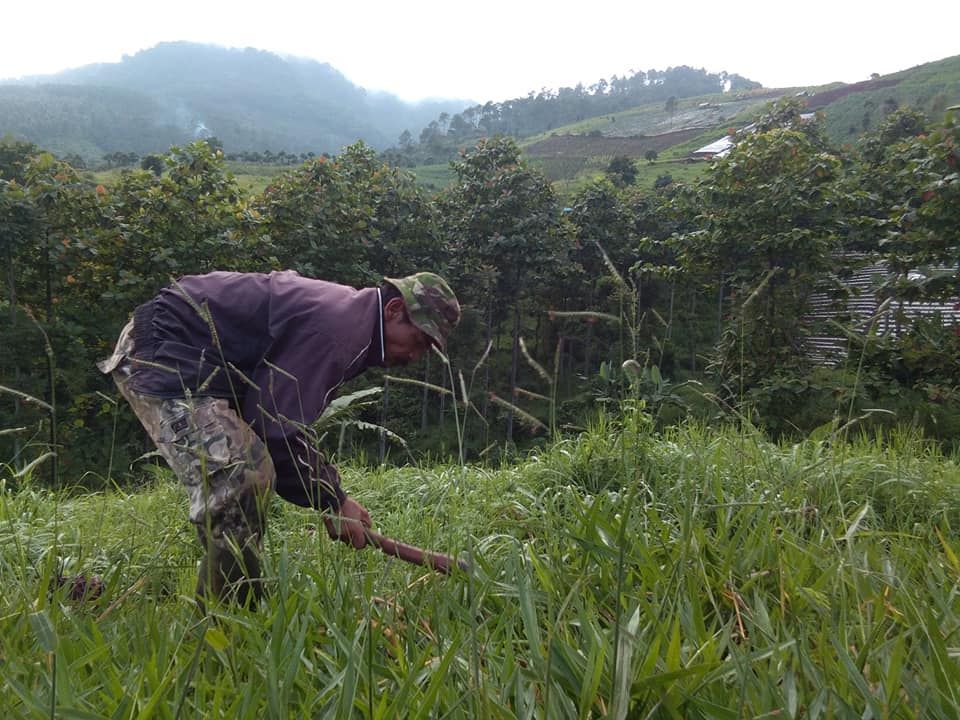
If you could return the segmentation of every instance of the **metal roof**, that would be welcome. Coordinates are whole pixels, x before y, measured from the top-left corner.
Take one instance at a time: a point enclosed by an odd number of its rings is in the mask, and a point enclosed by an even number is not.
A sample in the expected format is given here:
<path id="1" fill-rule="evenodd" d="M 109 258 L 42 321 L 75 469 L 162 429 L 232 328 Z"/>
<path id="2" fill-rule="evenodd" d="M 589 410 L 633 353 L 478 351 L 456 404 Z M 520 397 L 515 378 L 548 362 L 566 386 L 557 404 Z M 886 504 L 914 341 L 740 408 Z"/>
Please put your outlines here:
<path id="1" fill-rule="evenodd" d="M 859 264 L 848 278 L 833 277 L 839 292 L 814 292 L 808 299 L 809 309 L 804 322 L 809 326 L 836 321 L 864 334 L 875 327 L 877 335 L 897 336 L 908 331 L 916 320 L 939 317 L 943 325 L 960 327 L 960 297 L 938 302 L 918 302 L 892 299 L 883 301 L 879 296 L 880 288 L 895 275 L 881 259 L 864 254 L 846 253 L 837 259 Z M 848 342 L 838 327 L 831 334 L 812 336 L 805 340 L 807 353 L 814 360 L 828 364 L 839 362 L 846 356 Z M 921 273 L 913 270 L 910 274 L 913 278 Z M 937 268 L 937 270 L 952 270 L 952 268 Z"/>
<path id="2" fill-rule="evenodd" d="M 730 136 L 725 136 L 713 142 L 700 148 L 693 152 L 692 155 L 699 155 L 722 156 L 729 152 L 735 144 Z"/>

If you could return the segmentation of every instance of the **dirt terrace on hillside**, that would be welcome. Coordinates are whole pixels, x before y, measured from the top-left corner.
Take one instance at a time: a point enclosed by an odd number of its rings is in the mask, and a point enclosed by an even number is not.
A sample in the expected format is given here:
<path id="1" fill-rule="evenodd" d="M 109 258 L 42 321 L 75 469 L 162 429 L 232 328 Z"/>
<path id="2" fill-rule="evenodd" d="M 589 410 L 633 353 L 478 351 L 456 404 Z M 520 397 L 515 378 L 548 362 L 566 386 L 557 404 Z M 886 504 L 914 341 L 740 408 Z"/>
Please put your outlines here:
<path id="1" fill-rule="evenodd" d="M 571 157 L 584 158 L 600 156 L 622 156 L 642 158 L 648 150 L 653 150 L 659 152 L 700 135 L 707 128 L 691 128 L 672 132 L 649 136 L 621 137 L 594 137 L 579 135 L 557 135 L 524 148 L 524 154 L 531 157 Z"/>
<path id="2" fill-rule="evenodd" d="M 819 92 L 809 98 L 807 105 L 810 111 L 820 110 L 827 105 L 843 98 L 853 93 L 864 91 L 876 90 L 897 85 L 901 82 L 899 78 L 887 78 L 885 79 L 869 80 L 842 86 L 827 91 Z"/>
<path id="3" fill-rule="evenodd" d="M 621 156 L 641 159 L 650 150 L 660 152 L 696 137 L 710 126 L 684 128 L 676 131 L 651 135 L 637 135 L 625 137 L 575 135 L 555 135 L 526 147 L 523 152 L 530 158 L 557 159 L 561 158 L 576 159 Z M 852 93 L 880 89 L 893 86 L 900 82 L 900 78 L 886 78 L 866 81 L 845 85 L 809 96 L 806 100 L 808 110 L 815 111 Z M 770 90 L 750 93 L 749 100 L 780 97 L 785 94 L 783 90 Z"/>

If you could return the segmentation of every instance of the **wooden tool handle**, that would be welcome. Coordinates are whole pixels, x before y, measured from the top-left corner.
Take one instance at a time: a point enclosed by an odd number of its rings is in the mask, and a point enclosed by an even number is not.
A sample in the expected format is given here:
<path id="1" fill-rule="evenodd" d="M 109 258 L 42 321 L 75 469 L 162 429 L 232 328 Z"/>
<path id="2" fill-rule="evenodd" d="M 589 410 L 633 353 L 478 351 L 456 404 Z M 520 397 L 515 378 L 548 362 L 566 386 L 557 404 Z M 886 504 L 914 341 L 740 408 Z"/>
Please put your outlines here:
<path id="1" fill-rule="evenodd" d="M 386 554 L 414 564 L 424 566 L 449 575 L 454 565 L 465 571 L 470 567 L 465 561 L 459 561 L 445 554 L 422 549 L 418 547 L 401 542 L 375 532 L 368 530 L 366 534 L 368 542 Z"/>

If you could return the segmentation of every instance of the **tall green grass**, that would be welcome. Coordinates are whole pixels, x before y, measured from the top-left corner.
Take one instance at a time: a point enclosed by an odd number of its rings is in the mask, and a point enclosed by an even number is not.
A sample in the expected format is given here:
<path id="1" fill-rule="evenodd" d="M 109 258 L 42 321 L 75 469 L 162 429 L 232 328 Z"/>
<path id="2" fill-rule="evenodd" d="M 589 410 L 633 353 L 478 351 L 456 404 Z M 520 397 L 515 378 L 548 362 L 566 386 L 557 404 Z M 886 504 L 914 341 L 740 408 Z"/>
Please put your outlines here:
<path id="1" fill-rule="evenodd" d="M 411 542 L 472 556 L 473 572 L 445 578 L 369 551 L 357 552 L 328 540 L 316 515 L 276 501 L 271 508 L 266 565 L 271 591 L 260 609 L 218 608 L 206 619 L 196 614 L 191 595 L 197 551 L 180 489 L 166 476 L 139 492 L 69 496 L 25 486 L 0 493 L 0 704 L 12 718 L 355 717 L 535 718 L 954 717 L 960 714 L 958 522 L 960 475 L 956 462 L 907 432 L 888 439 L 827 437 L 795 444 L 772 444 L 748 429 L 716 431 L 691 424 L 653 436 L 642 414 L 634 411 L 501 469 L 447 467 L 345 471 L 345 484 L 372 512 L 379 529 Z M 106 587 L 100 599 L 70 602 L 54 577 L 79 572 L 100 574 Z"/>

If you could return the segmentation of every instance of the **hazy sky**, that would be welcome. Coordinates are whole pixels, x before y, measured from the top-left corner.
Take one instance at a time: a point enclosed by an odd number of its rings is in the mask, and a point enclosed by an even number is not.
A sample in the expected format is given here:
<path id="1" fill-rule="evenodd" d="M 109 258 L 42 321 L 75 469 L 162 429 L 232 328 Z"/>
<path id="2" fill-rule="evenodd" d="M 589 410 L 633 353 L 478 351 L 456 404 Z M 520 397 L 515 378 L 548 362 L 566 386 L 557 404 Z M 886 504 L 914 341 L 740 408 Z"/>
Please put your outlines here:
<path id="1" fill-rule="evenodd" d="M 473 0 L 340 0 L 328 1 L 168 0 L 146 3 L 139 0 L 32 0 L 6 3 L 0 13 L 5 29 L 0 47 L 0 79 L 49 73 L 94 62 L 113 62 L 162 41 L 186 40 L 232 47 L 251 47 L 328 62 L 361 87 L 389 91 L 407 100 L 442 97 L 497 101 L 525 95 L 532 90 L 584 84 L 637 70 L 685 65 L 740 74 L 770 87 L 813 85 L 835 81 L 854 82 L 960 53 L 959 0 L 929 0 L 913 3 L 853 0 L 809 0 L 785 3 L 774 0 L 740 0 L 736 2 L 614 0 Z"/>

